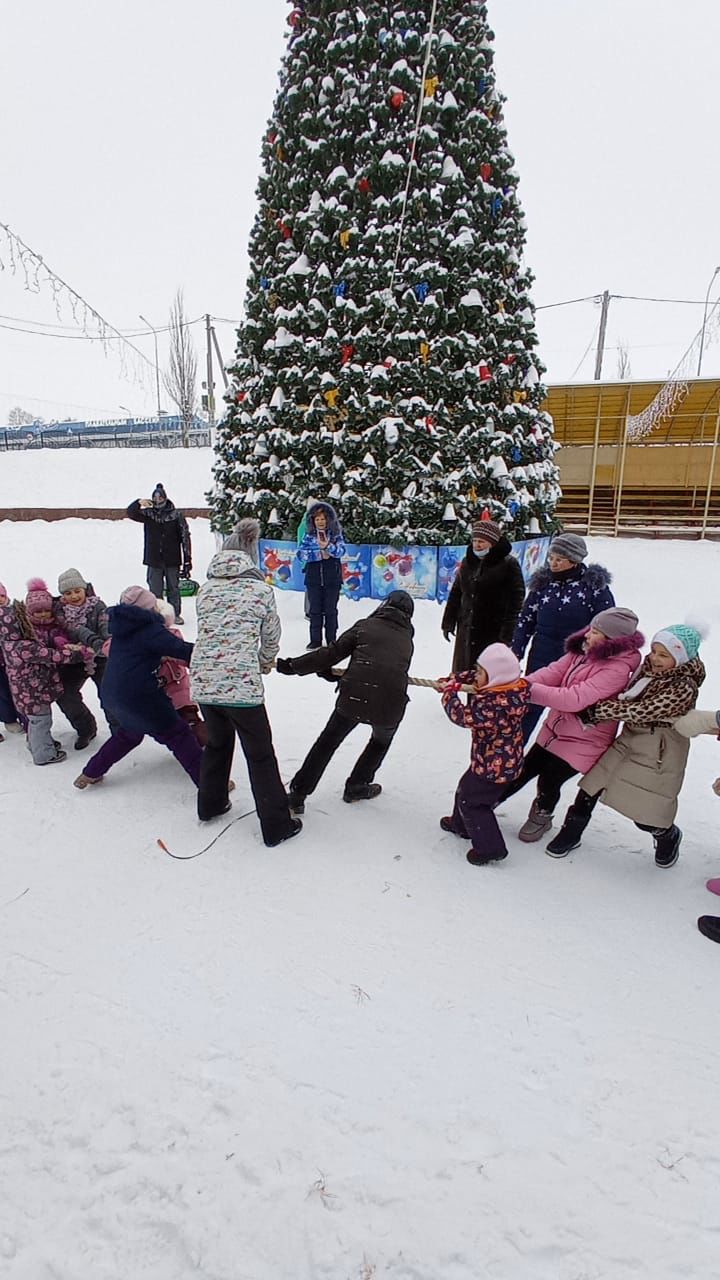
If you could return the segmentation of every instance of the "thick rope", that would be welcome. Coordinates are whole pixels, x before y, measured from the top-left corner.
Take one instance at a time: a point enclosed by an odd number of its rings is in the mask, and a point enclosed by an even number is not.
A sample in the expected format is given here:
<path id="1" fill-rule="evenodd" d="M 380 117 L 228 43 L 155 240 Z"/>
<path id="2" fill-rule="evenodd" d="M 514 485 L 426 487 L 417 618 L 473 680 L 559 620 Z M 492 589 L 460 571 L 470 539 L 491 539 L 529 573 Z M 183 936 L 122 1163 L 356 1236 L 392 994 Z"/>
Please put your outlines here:
<path id="1" fill-rule="evenodd" d="M 414 677 L 408 677 L 408 684 L 415 687 L 430 688 L 442 692 L 445 690 L 446 685 L 451 678 L 436 680 L 426 678 Z M 474 693 L 478 690 L 472 685 L 463 684 L 457 687 L 456 691 L 466 693 Z M 336 678 L 340 678 L 345 675 L 347 669 L 341 668 L 332 668 L 330 674 Z M 273 662 L 271 667 L 275 668 L 275 662 Z"/>

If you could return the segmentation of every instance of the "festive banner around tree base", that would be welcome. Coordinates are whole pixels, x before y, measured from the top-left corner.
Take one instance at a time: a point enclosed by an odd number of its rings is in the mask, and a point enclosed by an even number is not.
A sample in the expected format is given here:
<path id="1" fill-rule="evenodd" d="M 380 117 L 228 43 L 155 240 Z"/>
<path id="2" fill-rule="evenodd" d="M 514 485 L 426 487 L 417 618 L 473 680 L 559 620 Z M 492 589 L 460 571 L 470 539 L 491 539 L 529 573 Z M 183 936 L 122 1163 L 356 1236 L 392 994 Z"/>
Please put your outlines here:
<path id="1" fill-rule="evenodd" d="M 358 545 L 348 545 L 342 561 L 343 594 L 350 599 L 384 599 L 392 590 L 405 589 L 416 599 L 445 601 L 458 567 L 467 550 L 466 545 L 445 547 Z M 268 583 L 281 590 L 305 591 L 304 577 L 295 542 L 265 539 L 260 541 L 260 567 Z M 513 553 L 519 561 L 526 584 L 535 570 L 544 564 L 550 541 L 550 537 L 538 537 L 513 544 Z"/>

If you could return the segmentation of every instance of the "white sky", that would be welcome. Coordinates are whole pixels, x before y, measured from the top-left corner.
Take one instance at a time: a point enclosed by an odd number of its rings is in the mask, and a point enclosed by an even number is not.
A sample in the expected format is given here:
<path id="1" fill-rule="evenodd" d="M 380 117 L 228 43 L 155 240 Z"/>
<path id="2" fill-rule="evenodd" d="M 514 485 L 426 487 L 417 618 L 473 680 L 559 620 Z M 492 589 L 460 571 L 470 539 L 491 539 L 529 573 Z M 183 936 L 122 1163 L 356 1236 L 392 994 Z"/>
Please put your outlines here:
<path id="1" fill-rule="evenodd" d="M 93 0 L 4 0 L 0 59 L 0 217 L 118 329 L 140 328 L 138 312 L 163 325 L 176 287 L 184 286 L 188 314 L 240 318 L 244 293 L 247 238 L 254 210 L 260 139 L 272 106 L 289 7 L 285 0 L 126 0 L 114 5 Z M 602 292 L 702 300 L 720 256 L 720 175 L 716 161 L 720 117 L 717 66 L 720 32 L 719 0 L 640 0 L 490 0 L 499 86 L 507 96 L 506 121 L 521 178 L 520 192 L 529 224 L 527 260 L 536 274 L 535 301 L 539 305 Z M 48 419 L 55 416 L 122 417 L 121 404 L 136 413 L 151 412 L 156 401 L 152 368 L 145 386 L 120 379 L 116 360 L 105 359 L 98 344 L 23 335 L 0 327 L 0 423 L 16 402 Z M 615 377 L 617 343 L 628 341 L 633 377 L 663 376 L 674 367 L 702 323 L 702 307 L 612 302 L 604 374 Z M 598 323 L 598 307 L 587 303 L 540 313 L 541 352 L 551 381 L 592 378 L 593 351 L 581 362 Z M 0 274 L 0 317 L 58 322 L 49 293 L 35 297 L 6 271 Z M 720 344 L 708 348 L 702 373 L 720 375 Z M 216 329 L 227 360 L 233 351 L 234 328 L 220 323 Z M 152 337 L 137 340 L 152 360 Z M 203 359 L 201 325 L 193 329 Z M 719 275 L 711 297 L 720 295 Z"/>

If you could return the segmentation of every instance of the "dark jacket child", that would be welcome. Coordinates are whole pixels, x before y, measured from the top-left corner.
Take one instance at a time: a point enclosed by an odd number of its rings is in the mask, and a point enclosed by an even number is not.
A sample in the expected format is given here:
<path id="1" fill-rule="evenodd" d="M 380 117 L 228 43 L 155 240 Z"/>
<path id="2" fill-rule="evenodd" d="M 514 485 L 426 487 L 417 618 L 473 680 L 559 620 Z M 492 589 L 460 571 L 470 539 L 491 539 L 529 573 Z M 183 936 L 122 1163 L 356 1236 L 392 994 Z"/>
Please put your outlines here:
<path id="1" fill-rule="evenodd" d="M 525 586 L 519 563 L 512 554 L 511 544 L 498 525 L 492 521 L 480 519 L 472 523 L 472 540 L 459 567 L 445 606 L 441 628 L 446 639 L 456 634 L 452 668 L 454 672 L 467 671 L 473 667 L 480 651 L 495 643 L 510 645 L 525 595 Z"/>
<path id="2" fill-rule="evenodd" d="M 60 638 L 57 626 L 52 624 L 52 597 L 42 581 L 34 578 L 30 583 L 25 602 L 0 607 L 0 644 L 12 699 L 19 715 L 27 720 L 27 744 L 36 765 L 54 764 L 67 758 L 52 736 L 52 703 L 62 694 L 61 667 L 73 654 L 66 646 L 60 647 L 54 642 Z M 50 634 L 42 634 L 49 624 L 51 629 Z"/>
<path id="3" fill-rule="evenodd" d="M 333 644 L 337 636 L 338 618 L 338 604 L 342 583 L 342 558 L 345 553 L 345 542 L 337 515 L 333 507 L 328 502 L 316 502 L 308 509 L 306 520 L 306 530 L 297 550 L 297 558 L 303 566 L 310 616 L 310 642 L 308 648 L 321 648 L 324 627 L 326 645 Z"/>
<path id="4" fill-rule="evenodd" d="M 149 590 L 159 599 L 166 593 L 169 602 L 175 610 L 176 622 L 182 623 L 179 584 L 180 577 L 189 578 L 192 571 L 192 554 L 190 533 L 186 518 L 168 498 L 163 485 L 158 482 L 150 499 L 136 499 L 127 507 L 127 517 L 144 525 L 144 549 L 143 562 L 147 569 L 147 582 Z"/>
<path id="5" fill-rule="evenodd" d="M 1 649 L 0 650 L 0 720 L 9 732 L 23 732 L 23 726 L 20 721 L 11 693 Z M 0 582 L 0 609 L 8 606 L 10 602 L 4 584 Z M 0 734 L 0 741 L 4 740 Z"/>
<path id="6" fill-rule="evenodd" d="M 530 646 L 525 672 L 526 676 L 562 658 L 566 639 L 589 626 L 595 615 L 614 606 L 615 602 L 610 586 L 611 576 L 602 565 L 583 563 L 589 551 L 582 536 L 570 533 L 560 533 L 553 538 L 548 552 L 547 563 L 533 574 L 512 642 L 513 651 L 521 661 L 529 642 Z M 523 728 L 526 743 L 542 713 L 542 707 L 532 706 L 528 711 Z"/>
<path id="7" fill-rule="evenodd" d="M 559 834 L 546 848 L 552 857 L 563 857 L 578 846 L 598 800 L 634 821 L 636 827 L 653 835 L 657 867 L 672 867 L 677 861 L 683 832 L 674 824 L 690 743 L 675 730 L 673 722 L 693 708 L 706 673 L 698 654 L 701 636 L 694 628 L 679 624 L 663 629 L 652 638 L 651 650 L 630 687 L 616 698 L 605 698 L 581 714 L 589 724 L 618 720 L 623 722 L 622 731 L 595 766 L 581 779 L 578 796 L 568 811 Z"/>
<path id="8" fill-rule="evenodd" d="M 63 694 L 58 701 L 59 706 L 77 733 L 76 750 L 84 750 L 97 735 L 97 724 L 94 716 L 84 702 L 81 691 L 88 678 L 92 679 L 99 693 L 106 666 L 103 646 L 108 637 L 108 623 L 107 606 L 95 593 L 93 588 L 74 567 L 59 574 L 58 585 L 59 598 L 55 601 L 54 610 L 57 621 L 73 642 L 81 644 L 86 651 L 94 654 L 94 662 L 91 667 L 80 661 L 68 665 L 62 670 Z"/>
<path id="9" fill-rule="evenodd" d="M 74 785 L 80 789 L 101 781 L 110 768 L 139 746 L 146 734 L 169 749 L 194 782 L 198 785 L 202 750 L 188 726 L 179 715 L 158 682 L 157 673 L 163 657 L 174 657 L 189 663 L 193 650 L 192 645 L 176 637 L 166 627 L 156 608 L 156 598 L 141 586 L 133 586 L 123 592 L 119 605 L 108 610 L 109 630 L 112 643 L 100 692 L 103 708 L 117 726 L 110 737 L 88 763 Z"/>
<path id="10" fill-rule="evenodd" d="M 479 654 L 476 669 L 453 676 L 446 684 L 442 699 L 443 708 L 453 723 L 472 730 L 471 765 L 458 784 L 452 816 L 441 818 L 441 828 L 473 843 L 466 859 L 473 865 L 484 865 L 507 857 L 507 850 L 493 811 L 502 798 L 506 788 L 520 773 L 523 760 L 522 722 L 530 697 L 528 682 L 521 678 L 519 662 L 507 645 L 497 643 L 489 646 Z M 463 684 L 474 684 L 476 691 L 468 696 L 467 706 L 460 700 L 459 687 Z"/>
<path id="11" fill-rule="evenodd" d="M 550 827 L 563 783 L 578 773 L 586 773 L 601 757 L 615 738 L 618 726 L 613 720 L 590 726 L 582 723 L 578 715 L 586 708 L 624 691 L 639 665 L 644 638 L 637 630 L 638 618 L 630 609 L 612 608 L 595 615 L 590 626 L 565 641 L 566 652 L 563 658 L 527 676 L 531 689 L 531 701 L 541 710 L 550 709 L 540 729 L 537 740 L 526 754 L 521 775 L 507 788 L 506 798 L 520 790 L 532 779 L 537 779 L 537 791 L 527 819 L 517 834 L 524 843 L 539 840 Z"/>
<path id="12" fill-rule="evenodd" d="M 289 786 L 289 804 L 294 813 L 304 812 L 305 797 L 313 793 L 335 751 L 358 724 L 368 724 L 372 730 L 371 739 L 358 759 L 345 784 L 343 798 L 348 803 L 377 797 L 383 788 L 373 780 L 387 753 L 407 706 L 408 672 L 413 652 L 413 599 L 406 591 L 396 590 L 368 617 L 359 621 L 330 645 L 294 659 L 278 659 L 276 666 L 279 673 L 303 675 L 315 673 L 333 678 L 329 673 L 334 665 L 349 657 L 350 663 L 338 683 L 338 696 L 335 710 Z"/>

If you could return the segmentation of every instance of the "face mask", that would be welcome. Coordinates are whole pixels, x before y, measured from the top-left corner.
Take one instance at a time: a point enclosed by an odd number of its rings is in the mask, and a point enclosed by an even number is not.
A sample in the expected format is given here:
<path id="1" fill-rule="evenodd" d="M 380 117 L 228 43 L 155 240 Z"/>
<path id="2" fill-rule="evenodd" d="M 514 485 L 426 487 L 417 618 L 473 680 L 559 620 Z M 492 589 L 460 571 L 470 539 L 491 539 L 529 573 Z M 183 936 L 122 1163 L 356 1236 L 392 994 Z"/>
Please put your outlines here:
<path id="1" fill-rule="evenodd" d="M 474 551 L 475 556 L 480 559 L 484 559 L 489 553 L 490 548 L 486 548 L 486 549 L 478 551 Z"/>

